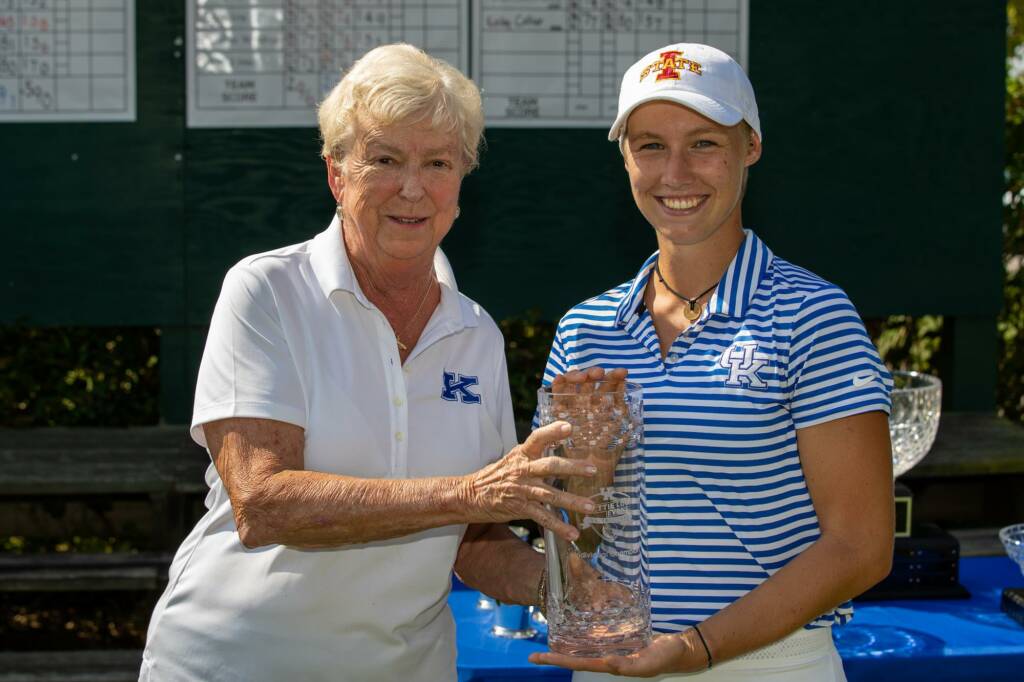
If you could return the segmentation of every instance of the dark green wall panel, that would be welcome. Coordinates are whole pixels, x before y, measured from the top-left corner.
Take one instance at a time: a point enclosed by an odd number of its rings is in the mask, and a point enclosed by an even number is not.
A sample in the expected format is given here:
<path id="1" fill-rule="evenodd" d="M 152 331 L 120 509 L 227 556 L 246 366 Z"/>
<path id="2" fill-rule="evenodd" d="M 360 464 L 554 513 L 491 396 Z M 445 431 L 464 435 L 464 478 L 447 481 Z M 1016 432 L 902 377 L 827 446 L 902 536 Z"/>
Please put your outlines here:
<path id="1" fill-rule="evenodd" d="M 865 315 L 896 313 L 996 314 L 1001 304 L 1001 217 L 1005 24 L 1005 4 L 995 1 L 926 1 L 839 3 L 791 0 L 779 3 L 751 2 L 751 76 L 757 90 L 765 137 L 765 154 L 751 178 L 747 223 L 757 228 L 777 252 L 845 287 Z"/>
<path id="2" fill-rule="evenodd" d="M 828 278 L 847 290 L 864 315 L 939 313 L 991 318 L 1000 306 L 1005 6 L 1001 0 L 913 0 L 851 3 L 751 0 L 749 59 L 765 132 L 765 154 L 751 175 L 744 216 L 777 253 Z M 160 325 L 175 330 L 165 345 L 174 356 L 166 394 L 179 404 L 190 389 L 196 339 L 201 338 L 225 270 L 242 256 L 308 238 L 325 227 L 333 211 L 314 129 L 188 130 L 184 124 L 184 66 L 176 39 L 184 35 L 184 2 L 138 3 L 138 119 L 137 123 L 0 125 L 3 250 L 0 254 L 0 323 Z M 535 307 L 553 318 L 578 301 L 627 279 L 654 248 L 653 232 L 633 206 L 618 150 L 601 129 L 493 129 L 480 168 L 463 183 L 462 215 L 444 244 L 463 290 L 499 318 Z"/>
<path id="3" fill-rule="evenodd" d="M 187 278 L 188 284 L 187 323 L 206 325 L 226 270 L 243 256 L 301 241 L 320 231 L 332 215 L 333 204 L 319 152 L 317 132 L 311 129 L 237 130 L 191 130 L 186 135 L 186 192 Z"/>
<path id="4" fill-rule="evenodd" d="M 555 319 L 569 306 L 629 278 L 656 246 L 652 231 L 633 204 L 617 145 L 601 141 L 601 130 L 530 131 L 526 130 L 491 131 L 481 167 L 464 184 L 462 199 L 463 213 L 443 246 L 451 260 L 461 288 L 498 318 L 535 307 Z"/>
<path id="5" fill-rule="evenodd" d="M 174 39 L 182 35 L 184 3 L 140 3 L 136 22 L 138 103 L 136 123 L 0 124 L 0 149 L 3 155 L 0 190 L 4 206 L 0 226 L 4 247 L 0 261 L 0 323 L 22 319 L 32 324 L 129 325 L 165 324 L 182 318 L 184 311 L 184 214 L 183 175 L 179 155 L 183 138 L 184 70 Z"/>

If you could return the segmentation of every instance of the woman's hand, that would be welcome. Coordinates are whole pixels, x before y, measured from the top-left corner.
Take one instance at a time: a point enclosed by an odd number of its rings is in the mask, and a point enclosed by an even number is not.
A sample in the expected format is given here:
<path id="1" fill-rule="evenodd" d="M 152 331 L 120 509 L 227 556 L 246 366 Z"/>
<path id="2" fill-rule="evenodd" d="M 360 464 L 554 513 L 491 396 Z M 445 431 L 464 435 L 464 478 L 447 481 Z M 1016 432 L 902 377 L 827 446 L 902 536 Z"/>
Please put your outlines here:
<path id="1" fill-rule="evenodd" d="M 610 608 L 621 607 L 632 603 L 635 597 L 626 586 L 614 580 L 604 579 L 598 571 L 575 552 L 570 549 L 566 551 L 565 569 L 567 576 L 563 588 L 567 591 L 566 602 L 579 611 L 599 612 Z"/>
<path id="2" fill-rule="evenodd" d="M 573 393 L 588 394 L 598 392 L 605 393 L 614 392 L 622 389 L 627 378 L 628 370 L 624 368 L 616 368 L 607 371 L 600 367 L 595 366 L 584 370 L 575 370 L 554 377 L 551 383 L 551 393 Z"/>
<path id="3" fill-rule="evenodd" d="M 593 479 L 602 467 L 608 470 L 608 463 L 563 457 L 544 457 L 545 449 L 572 435 L 572 427 L 564 422 L 555 422 L 534 431 L 525 442 L 513 449 L 503 458 L 468 477 L 466 502 L 473 523 L 501 522 L 529 518 L 569 541 L 579 538 L 579 531 L 550 508 L 565 509 L 573 521 L 576 513 L 589 513 L 595 508 L 590 496 L 603 485 L 589 485 L 580 480 Z M 604 393 L 620 389 L 626 377 L 626 370 L 619 369 L 608 372 L 596 367 L 585 371 L 574 371 L 555 378 L 551 387 L 557 392 Z M 560 491 L 545 480 L 561 479 L 570 492 Z M 610 472 L 606 470 L 604 478 L 610 478 Z M 585 495 L 572 494 L 574 490 Z"/>
<path id="4" fill-rule="evenodd" d="M 593 502 L 589 499 L 558 490 L 544 480 L 554 478 L 593 477 L 598 469 L 591 464 L 559 457 L 543 457 L 545 449 L 570 435 L 573 429 L 566 422 L 555 422 L 532 432 L 525 442 L 512 449 L 506 456 L 466 478 L 465 505 L 472 523 L 504 522 L 529 518 L 571 542 L 578 537 L 578 531 L 545 505 L 584 513 L 594 510 Z"/>
<path id="5" fill-rule="evenodd" d="M 679 634 L 656 635 L 649 646 L 627 656 L 612 655 L 599 658 L 585 658 L 550 652 L 532 653 L 528 660 L 534 664 L 559 666 L 573 670 L 604 673 L 633 677 L 649 677 L 669 673 L 686 673 L 703 671 L 707 666 L 707 657 L 698 639 L 694 648 L 696 633 L 691 629 Z"/>
<path id="6" fill-rule="evenodd" d="M 559 454 L 570 460 L 585 462 L 597 468 L 597 474 L 591 478 L 557 482 L 558 487 L 578 496 L 593 499 L 614 483 L 616 469 L 627 443 L 632 437 L 632 432 L 623 429 L 623 416 L 629 412 L 622 393 L 628 371 L 621 368 L 606 371 L 599 366 L 583 370 L 576 370 L 554 377 L 550 386 L 552 415 L 568 420 L 573 426 L 572 436 Z M 581 535 L 577 543 L 579 550 L 592 553 L 603 541 L 595 528 L 586 528 L 585 515 L 568 509 L 569 523 L 580 530 Z"/>

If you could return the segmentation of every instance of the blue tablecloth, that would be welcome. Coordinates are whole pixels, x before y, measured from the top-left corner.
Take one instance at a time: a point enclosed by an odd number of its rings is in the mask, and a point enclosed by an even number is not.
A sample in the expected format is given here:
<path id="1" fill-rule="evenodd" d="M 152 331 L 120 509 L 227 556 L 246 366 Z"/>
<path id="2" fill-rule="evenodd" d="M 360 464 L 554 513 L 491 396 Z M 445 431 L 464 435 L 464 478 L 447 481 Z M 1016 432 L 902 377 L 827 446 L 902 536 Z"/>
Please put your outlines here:
<path id="1" fill-rule="evenodd" d="M 832 631 L 850 682 L 966 680 L 977 682 L 1013 680 L 1024 681 L 1024 628 L 999 610 L 999 601 L 1003 587 L 1024 585 L 1024 577 L 1016 566 L 1006 557 L 962 558 L 960 565 L 961 583 L 972 593 L 969 600 L 905 600 L 856 604 L 853 622 Z M 508 682 L 527 679 L 548 680 L 569 680 L 568 670 L 534 666 L 526 660 L 530 652 L 546 650 L 543 633 L 530 640 L 501 639 L 490 633 L 492 613 L 477 609 L 478 592 L 454 589 L 449 599 L 457 624 L 459 682 Z"/>

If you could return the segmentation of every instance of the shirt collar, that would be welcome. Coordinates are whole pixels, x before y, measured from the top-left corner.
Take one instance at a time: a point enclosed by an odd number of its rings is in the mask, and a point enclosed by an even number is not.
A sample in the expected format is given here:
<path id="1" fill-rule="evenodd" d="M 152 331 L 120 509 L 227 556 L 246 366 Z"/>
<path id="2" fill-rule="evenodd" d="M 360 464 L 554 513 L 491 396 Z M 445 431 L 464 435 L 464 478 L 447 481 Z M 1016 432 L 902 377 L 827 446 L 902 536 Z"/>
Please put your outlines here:
<path id="1" fill-rule="evenodd" d="M 315 236 L 311 244 L 310 263 L 314 274 L 325 296 L 330 299 L 335 292 L 342 291 L 350 293 L 366 308 L 374 307 L 362 291 L 355 276 L 343 239 L 342 226 L 339 218 L 336 214 L 327 229 Z M 474 327 L 479 325 L 479 313 L 470 305 L 463 306 L 451 265 L 439 246 L 435 251 L 433 263 L 435 274 L 441 287 L 441 316 L 448 321 L 459 321 L 464 327 Z"/>
<path id="2" fill-rule="evenodd" d="M 745 315 L 760 282 L 768 271 L 774 257 L 768 246 L 749 229 L 744 229 L 745 238 L 724 274 L 710 300 L 708 306 L 709 314 L 718 314 L 740 318 Z M 660 252 L 655 251 L 644 263 L 618 308 L 616 322 L 620 327 L 635 312 L 643 298 L 643 294 Z"/>
<path id="3" fill-rule="evenodd" d="M 624 326 L 626 322 L 636 311 L 643 298 L 643 294 L 660 252 L 656 251 L 645 261 L 619 305 L 616 317 L 616 326 Z"/>

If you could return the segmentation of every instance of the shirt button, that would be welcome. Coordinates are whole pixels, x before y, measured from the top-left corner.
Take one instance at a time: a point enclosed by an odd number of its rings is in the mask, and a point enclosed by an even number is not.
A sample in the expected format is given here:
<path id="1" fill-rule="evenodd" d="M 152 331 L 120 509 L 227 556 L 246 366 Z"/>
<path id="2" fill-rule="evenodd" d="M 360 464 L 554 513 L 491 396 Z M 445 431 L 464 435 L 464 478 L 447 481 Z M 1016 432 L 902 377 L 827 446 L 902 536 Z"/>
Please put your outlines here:
<path id="1" fill-rule="evenodd" d="M 393 404 L 397 407 L 401 407 L 404 403 L 403 399 L 399 396 L 395 396 L 393 400 Z"/>
<path id="2" fill-rule="evenodd" d="M 670 362 L 675 363 L 679 361 L 679 356 L 674 353 L 669 355 L 669 358 L 668 358 Z"/>
<path id="3" fill-rule="evenodd" d="M 396 441 L 401 442 L 402 442 L 404 438 L 404 434 L 400 431 L 399 431 L 395 433 L 395 437 Z"/>

